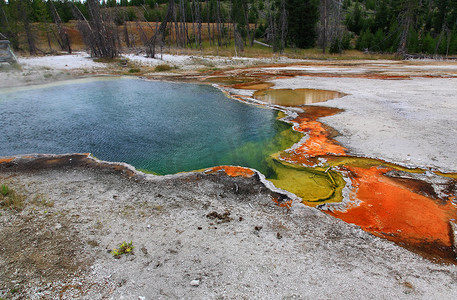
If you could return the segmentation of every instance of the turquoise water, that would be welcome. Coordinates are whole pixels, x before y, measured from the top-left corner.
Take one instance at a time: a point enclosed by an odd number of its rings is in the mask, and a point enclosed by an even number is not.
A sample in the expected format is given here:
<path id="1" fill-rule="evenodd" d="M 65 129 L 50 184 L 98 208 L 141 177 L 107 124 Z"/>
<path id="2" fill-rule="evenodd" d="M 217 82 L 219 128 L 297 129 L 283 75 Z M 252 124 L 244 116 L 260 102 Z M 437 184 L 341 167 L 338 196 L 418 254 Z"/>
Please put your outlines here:
<path id="1" fill-rule="evenodd" d="M 126 162 L 138 168 L 160 174 L 170 174 L 227 164 L 245 166 L 268 172 L 266 161 L 267 156 L 291 145 L 300 138 L 291 133 L 290 126 L 276 120 L 277 113 L 271 110 L 252 106 L 229 99 L 217 89 L 206 85 L 159 82 L 152 82 L 136 79 L 119 78 L 115 79 L 96 79 L 44 87 L 0 92 L 1 117 L 0 156 L 7 156 L 36 153 L 50 153 L 57 154 L 90 152 L 99 159 L 116 162 Z"/>

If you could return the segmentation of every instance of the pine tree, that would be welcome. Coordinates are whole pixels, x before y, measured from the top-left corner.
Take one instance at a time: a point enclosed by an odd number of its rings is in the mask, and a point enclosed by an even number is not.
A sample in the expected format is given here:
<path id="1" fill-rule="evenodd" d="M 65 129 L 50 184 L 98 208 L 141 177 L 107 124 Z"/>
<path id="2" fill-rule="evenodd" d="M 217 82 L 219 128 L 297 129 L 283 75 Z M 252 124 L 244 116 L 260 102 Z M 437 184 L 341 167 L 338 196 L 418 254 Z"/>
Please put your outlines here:
<path id="1" fill-rule="evenodd" d="M 314 47 L 317 39 L 316 25 L 319 18 L 318 1 L 316 0 L 286 0 L 286 9 L 288 13 L 288 43 L 299 48 L 309 48 Z"/>

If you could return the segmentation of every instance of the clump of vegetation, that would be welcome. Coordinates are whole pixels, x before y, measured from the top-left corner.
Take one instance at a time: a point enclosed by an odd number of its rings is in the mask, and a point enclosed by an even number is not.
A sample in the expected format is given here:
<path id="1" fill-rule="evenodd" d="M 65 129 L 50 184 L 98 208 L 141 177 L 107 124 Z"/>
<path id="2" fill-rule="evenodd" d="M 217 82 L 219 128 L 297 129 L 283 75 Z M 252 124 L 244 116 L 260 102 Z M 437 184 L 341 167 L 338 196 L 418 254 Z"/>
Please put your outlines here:
<path id="1" fill-rule="evenodd" d="M 6 196 L 8 195 L 10 191 L 9 192 L 9 187 L 6 185 L 2 184 L 1 188 L 1 192 L 2 196 Z"/>
<path id="2" fill-rule="evenodd" d="M 156 72 L 160 72 L 169 71 L 175 68 L 167 64 L 162 64 L 157 66 L 156 65 L 155 70 Z"/>
<path id="3" fill-rule="evenodd" d="M 214 62 L 211 61 L 207 59 L 198 58 L 198 57 L 191 58 L 195 64 L 199 64 L 209 68 L 214 68 L 215 66 Z"/>
<path id="4" fill-rule="evenodd" d="M 48 207 L 54 207 L 54 202 L 47 199 L 46 198 L 44 195 L 38 194 L 37 193 L 30 203 L 37 206 Z"/>
<path id="5" fill-rule="evenodd" d="M 141 70 L 138 68 L 132 68 L 127 72 L 132 73 L 139 73 Z"/>
<path id="6" fill-rule="evenodd" d="M 111 253 L 114 257 L 118 259 L 121 255 L 126 254 L 133 253 L 133 251 L 134 247 L 132 241 L 128 243 L 124 241 L 119 247 L 112 250 Z"/>
<path id="7" fill-rule="evenodd" d="M 126 67 L 128 64 L 129 63 L 129 59 L 124 58 L 120 58 L 122 59 L 119 59 L 119 63 L 121 67 Z"/>
<path id="8" fill-rule="evenodd" d="M 103 63 L 121 63 L 121 61 L 122 59 L 115 57 L 114 58 L 108 57 L 98 57 L 93 59 L 94 62 Z"/>
<path id="9" fill-rule="evenodd" d="M 15 191 L 4 184 L 1 185 L 0 196 L 0 207 L 4 209 L 9 209 L 13 210 L 20 211 L 24 208 L 24 202 L 25 196 L 19 194 Z"/>

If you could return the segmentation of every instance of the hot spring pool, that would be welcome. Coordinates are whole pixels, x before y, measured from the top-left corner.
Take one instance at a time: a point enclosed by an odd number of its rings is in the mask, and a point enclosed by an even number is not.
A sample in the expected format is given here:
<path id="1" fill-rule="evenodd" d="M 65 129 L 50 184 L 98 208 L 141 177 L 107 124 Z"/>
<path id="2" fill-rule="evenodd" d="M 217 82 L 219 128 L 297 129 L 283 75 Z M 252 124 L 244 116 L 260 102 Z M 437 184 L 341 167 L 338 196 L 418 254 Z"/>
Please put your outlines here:
<path id="1" fill-rule="evenodd" d="M 35 153 L 51 153 L 55 154 L 91 152 L 97 158 L 108 161 L 129 163 L 139 169 L 163 175 L 200 169 L 218 165 L 237 165 L 251 167 L 268 174 L 267 159 L 271 154 L 287 148 L 300 139 L 301 135 L 292 131 L 290 125 L 278 121 L 276 111 L 242 103 L 228 98 L 216 88 L 206 85 L 180 83 L 156 82 L 127 78 L 95 78 L 43 86 L 0 91 L 0 104 L 2 108 L 0 144 L 0 156 L 10 156 Z"/>

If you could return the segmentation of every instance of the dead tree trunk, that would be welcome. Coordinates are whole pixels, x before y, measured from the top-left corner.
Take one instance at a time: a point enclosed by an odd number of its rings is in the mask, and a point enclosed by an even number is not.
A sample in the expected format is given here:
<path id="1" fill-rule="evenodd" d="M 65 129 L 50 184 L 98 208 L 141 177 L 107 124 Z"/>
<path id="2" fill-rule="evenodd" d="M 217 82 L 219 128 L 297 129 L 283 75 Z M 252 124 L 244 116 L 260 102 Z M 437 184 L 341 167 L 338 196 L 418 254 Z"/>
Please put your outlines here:
<path id="1" fill-rule="evenodd" d="M 442 29 L 437 42 L 436 45 L 434 53 L 435 57 L 438 54 L 439 48 L 443 38 L 444 34 L 447 34 L 448 30 L 446 24 L 443 24 Z M 447 54 L 446 55 L 447 57 Z"/>
<path id="2" fill-rule="evenodd" d="M 281 35 L 280 36 L 280 53 L 282 53 L 284 51 L 286 44 L 287 31 L 288 27 L 287 18 L 287 13 L 285 0 L 281 0 L 281 4 L 280 11 L 281 11 L 280 18 L 279 22 Z"/>
<path id="3" fill-rule="evenodd" d="M 198 46 L 201 50 L 201 27 L 202 27 L 200 11 L 200 4 L 198 1 L 192 0 L 192 4 L 191 8 L 192 14 L 192 23 L 194 38 L 196 46 L 197 48 Z M 197 29 L 195 31 L 195 27 L 196 25 Z"/>
<path id="4" fill-rule="evenodd" d="M 30 25 L 29 19 L 26 6 L 27 4 L 22 1 L 18 1 L 18 9 L 20 14 L 22 18 L 23 24 L 27 39 L 27 41 L 29 49 L 29 53 L 33 55 L 36 54 L 37 50 L 35 43 L 35 39 L 32 32 Z"/>
<path id="5" fill-rule="evenodd" d="M 93 57 L 113 58 L 119 55 L 117 40 L 118 34 L 114 27 L 112 20 L 105 20 L 101 13 L 99 3 L 97 0 L 87 0 L 88 9 L 91 19 L 90 21 L 87 20 L 78 8 L 74 5 L 72 6 L 75 15 L 79 21 L 78 26 L 84 41 L 89 48 Z"/>
<path id="6" fill-rule="evenodd" d="M 323 13 L 323 31 L 322 44 L 323 54 L 325 54 L 326 53 L 327 43 L 328 22 L 328 13 L 327 0 L 323 0 L 323 9 L 322 7 Z"/>
<path id="7" fill-rule="evenodd" d="M 247 40 L 250 41 L 251 41 L 251 31 L 249 21 L 249 15 L 248 17 L 249 12 L 249 8 L 248 3 L 243 3 L 243 9 L 246 25 Z"/>
<path id="8" fill-rule="evenodd" d="M 207 27 L 209 42 L 211 46 L 213 42 L 211 38 L 210 17 L 210 10 L 209 1 L 207 0 L 205 1 L 206 5 L 207 22 Z"/>
<path id="9" fill-rule="evenodd" d="M 155 58 L 155 52 L 157 42 L 160 42 L 160 48 L 163 49 L 163 44 L 165 40 L 166 31 L 168 23 L 172 21 L 175 14 L 175 9 L 174 0 L 170 0 L 168 5 L 167 14 L 164 20 L 161 23 L 159 28 L 156 23 L 156 30 L 151 29 L 154 33 L 150 39 L 147 39 L 146 35 L 142 29 L 142 36 L 145 41 L 144 43 L 147 48 L 147 57 Z M 148 21 L 147 24 L 150 26 Z"/>
<path id="10" fill-rule="evenodd" d="M 62 21 L 59 14 L 58 13 L 53 2 L 54 1 L 49 1 L 50 8 L 54 19 L 55 24 L 56 24 L 59 35 L 59 37 L 58 42 L 61 48 L 61 50 L 66 51 L 70 54 L 72 53 L 71 44 L 70 38 L 69 37 L 66 31 L 63 27 L 62 25 Z"/>
<path id="11" fill-rule="evenodd" d="M 217 0 L 217 6 L 216 10 L 217 18 L 217 32 L 218 46 L 222 46 L 222 33 L 221 22 L 222 24 L 220 13 L 220 0 Z"/>
<path id="12" fill-rule="evenodd" d="M 198 39 L 197 39 L 200 50 L 202 49 L 202 22 L 201 9 L 201 5 L 198 1 L 197 3 L 196 10 L 197 27 L 197 31 Z"/>
<path id="13" fill-rule="evenodd" d="M 180 27 L 178 23 L 177 15 L 177 11 L 175 8 L 173 11 L 173 15 L 175 26 L 175 32 L 176 46 L 179 47 L 180 43 Z M 174 7 L 174 2 L 173 5 Z"/>
<path id="14" fill-rule="evenodd" d="M 400 16 L 400 21 L 401 31 L 399 45 L 396 52 L 402 56 L 406 55 L 408 36 L 409 32 L 413 24 L 415 11 L 417 6 L 421 4 L 421 1 L 411 0 L 406 0 L 403 8 L 403 12 Z"/>
<path id="15" fill-rule="evenodd" d="M 125 21 L 124 26 L 123 32 L 124 36 L 124 40 L 127 48 L 130 48 L 131 46 L 129 34 L 128 27 L 128 21 Z"/>

